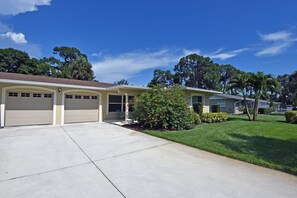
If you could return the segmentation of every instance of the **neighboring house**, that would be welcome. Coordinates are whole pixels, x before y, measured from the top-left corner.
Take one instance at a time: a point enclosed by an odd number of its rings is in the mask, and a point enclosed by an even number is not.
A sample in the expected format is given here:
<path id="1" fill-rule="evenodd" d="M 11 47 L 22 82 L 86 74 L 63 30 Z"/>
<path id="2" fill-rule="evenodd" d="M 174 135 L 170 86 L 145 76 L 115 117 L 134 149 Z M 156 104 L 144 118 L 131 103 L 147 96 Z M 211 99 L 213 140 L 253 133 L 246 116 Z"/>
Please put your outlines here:
<path id="1" fill-rule="evenodd" d="M 106 83 L 86 81 L 47 77 L 0 72 L 1 116 L 1 127 L 8 126 L 36 125 L 45 124 L 62 125 L 66 123 L 99 122 L 104 120 L 108 120 L 124 118 L 127 120 L 129 116 L 129 101 L 149 88 L 145 87 L 125 85 L 117 85 Z M 204 105 L 204 112 L 209 112 L 209 97 L 220 92 L 209 90 L 184 87 L 188 100 L 189 107 L 196 102 L 202 102 Z"/>
<path id="2" fill-rule="evenodd" d="M 221 109 L 221 111 L 234 114 L 239 114 L 243 112 L 239 111 L 239 107 L 244 107 L 244 101 L 243 97 L 239 96 L 223 94 L 217 94 L 210 97 L 210 105 L 220 105 Z M 263 100 L 259 100 L 259 108 L 269 108 L 269 101 Z M 255 99 L 249 98 L 247 98 L 248 106 L 249 108 L 253 108 L 254 107 Z"/>

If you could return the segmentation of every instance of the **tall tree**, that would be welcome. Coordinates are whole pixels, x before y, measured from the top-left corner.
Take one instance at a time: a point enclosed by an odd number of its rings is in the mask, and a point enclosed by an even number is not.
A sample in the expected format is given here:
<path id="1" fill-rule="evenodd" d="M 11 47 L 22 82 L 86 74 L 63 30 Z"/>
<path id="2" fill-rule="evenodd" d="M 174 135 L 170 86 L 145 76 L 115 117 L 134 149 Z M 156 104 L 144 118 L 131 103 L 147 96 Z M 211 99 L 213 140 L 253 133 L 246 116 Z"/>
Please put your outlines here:
<path id="1" fill-rule="evenodd" d="M 227 93 L 227 86 L 230 82 L 233 77 L 240 73 L 240 70 L 236 69 L 236 68 L 229 64 L 227 65 L 220 65 L 221 69 L 221 76 L 220 81 L 222 85 L 222 89 L 220 90 L 224 93 Z M 231 94 L 236 94 L 232 92 L 234 91 L 233 89 L 229 89 L 230 92 L 231 90 Z"/>
<path id="2" fill-rule="evenodd" d="M 178 64 L 174 66 L 175 76 L 179 79 L 179 83 L 190 87 L 201 88 L 209 89 L 220 90 L 220 70 L 219 65 L 213 63 L 213 61 L 208 57 L 206 57 L 200 56 L 196 54 L 192 54 L 185 57 L 181 58 Z"/>
<path id="3" fill-rule="evenodd" d="M 255 100 L 254 110 L 253 119 L 255 121 L 257 117 L 258 113 L 258 109 L 259 101 L 261 97 L 267 97 L 267 92 L 270 90 L 276 91 L 278 89 L 279 85 L 278 81 L 274 80 L 273 76 L 269 74 L 270 75 L 266 75 L 262 72 L 253 73 L 250 79 L 250 84 L 253 89 Z"/>
<path id="4" fill-rule="evenodd" d="M 69 78 L 81 80 L 89 80 L 89 81 L 94 79 L 94 72 L 93 72 L 91 63 L 89 63 L 86 55 L 80 52 L 77 48 L 71 47 L 62 46 L 60 47 L 56 47 L 53 49 L 53 53 L 59 55 L 62 59 L 62 61 L 59 61 L 57 67 L 60 71 L 60 73 L 55 75 L 58 77 Z"/>
<path id="5" fill-rule="evenodd" d="M 247 99 L 247 95 L 250 88 L 250 80 L 251 76 L 250 74 L 245 72 L 242 72 L 238 74 L 231 79 L 230 82 L 228 89 L 235 89 L 239 91 L 242 94 L 244 101 L 246 112 L 247 110 L 248 119 L 251 120 L 251 116 L 249 111 Z"/>
<path id="6" fill-rule="evenodd" d="M 148 85 L 148 87 L 152 87 L 159 84 L 165 86 L 169 86 L 173 84 L 174 82 L 174 77 L 171 73 L 170 70 L 165 70 L 157 69 L 154 71 L 154 75 L 153 78 Z"/>
<path id="7" fill-rule="evenodd" d="M 130 83 L 125 79 L 121 79 L 121 80 L 114 82 L 114 84 L 119 85 L 127 85 Z"/>
<path id="8" fill-rule="evenodd" d="M 8 49 L 0 49 L 0 71 L 2 72 L 6 72 L 19 73 L 17 72 L 24 73 L 31 72 L 29 67 L 34 67 L 37 66 L 32 62 L 30 62 L 30 58 L 28 54 L 25 52 L 11 48 L 6 48 Z"/>

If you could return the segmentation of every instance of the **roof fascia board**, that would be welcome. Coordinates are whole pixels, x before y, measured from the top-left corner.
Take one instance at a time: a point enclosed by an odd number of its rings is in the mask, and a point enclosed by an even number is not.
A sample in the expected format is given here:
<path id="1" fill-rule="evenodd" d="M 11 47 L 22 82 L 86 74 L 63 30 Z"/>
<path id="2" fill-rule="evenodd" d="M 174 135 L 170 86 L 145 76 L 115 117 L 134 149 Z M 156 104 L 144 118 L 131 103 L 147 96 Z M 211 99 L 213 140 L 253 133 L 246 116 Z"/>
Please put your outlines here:
<path id="1" fill-rule="evenodd" d="M 99 90 L 106 90 L 106 88 L 98 87 L 87 86 L 77 85 L 73 85 L 57 83 L 49 83 L 43 82 L 31 81 L 13 80 L 4 79 L 0 79 L 0 82 L 5 83 L 9 83 L 22 84 L 33 85 L 46 86 L 57 87 L 74 88 L 88 89 Z"/>

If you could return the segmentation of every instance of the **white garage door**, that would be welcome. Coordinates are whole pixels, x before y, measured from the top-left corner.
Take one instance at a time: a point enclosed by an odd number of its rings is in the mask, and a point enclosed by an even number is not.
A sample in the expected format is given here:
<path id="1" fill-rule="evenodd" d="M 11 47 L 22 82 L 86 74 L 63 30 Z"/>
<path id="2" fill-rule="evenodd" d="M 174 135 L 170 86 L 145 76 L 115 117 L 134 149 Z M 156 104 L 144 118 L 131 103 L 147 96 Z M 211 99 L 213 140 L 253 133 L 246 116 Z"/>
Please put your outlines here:
<path id="1" fill-rule="evenodd" d="M 6 95 L 6 105 L 5 122 L 5 126 L 16 126 L 29 125 L 52 124 L 53 122 L 53 94 L 51 93 L 30 92 L 26 91 L 19 92 L 9 91 Z"/>
<path id="2" fill-rule="evenodd" d="M 76 94 L 70 95 L 72 94 L 66 94 L 65 97 L 65 103 L 64 122 L 67 123 L 91 122 L 97 122 L 99 119 L 99 100 L 98 96 L 94 95 L 84 95 Z"/>

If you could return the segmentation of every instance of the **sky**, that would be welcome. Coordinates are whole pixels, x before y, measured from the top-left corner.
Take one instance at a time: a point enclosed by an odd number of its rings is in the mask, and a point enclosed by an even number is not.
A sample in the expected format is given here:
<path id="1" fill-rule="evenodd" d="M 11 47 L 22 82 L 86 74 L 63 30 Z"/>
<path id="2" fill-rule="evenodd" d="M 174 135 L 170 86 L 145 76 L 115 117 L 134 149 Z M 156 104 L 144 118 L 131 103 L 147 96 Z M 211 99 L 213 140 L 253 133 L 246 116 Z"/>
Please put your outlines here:
<path id="1" fill-rule="evenodd" d="M 146 85 L 152 78 L 154 69 L 172 69 L 178 62 L 180 58 L 193 53 L 210 57 L 218 64 L 231 64 L 241 70 L 254 72 L 259 71 L 276 75 L 297 71 L 297 0 L 271 0 L 267 1 L 251 0 L 247 1 L 223 0 L 141 0 L 83 0 L 0 0 L 0 48 L 6 48 L 11 47 L 25 51 L 32 57 L 41 58 L 47 56 L 53 56 L 53 47 L 58 46 L 69 46 L 78 48 L 81 52 L 86 54 L 92 64 L 96 79 L 102 82 L 112 82 L 125 78 L 132 84 L 139 85 Z"/>

